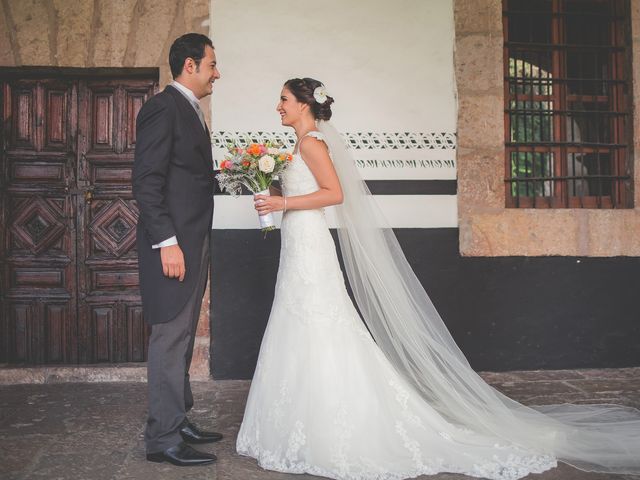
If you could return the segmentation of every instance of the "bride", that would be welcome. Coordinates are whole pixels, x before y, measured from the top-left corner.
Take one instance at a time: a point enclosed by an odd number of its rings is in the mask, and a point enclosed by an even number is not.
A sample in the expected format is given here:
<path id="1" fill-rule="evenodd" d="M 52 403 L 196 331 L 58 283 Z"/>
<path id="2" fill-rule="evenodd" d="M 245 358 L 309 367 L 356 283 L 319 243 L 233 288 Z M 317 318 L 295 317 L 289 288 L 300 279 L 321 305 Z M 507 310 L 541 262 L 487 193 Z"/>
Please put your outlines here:
<path id="1" fill-rule="evenodd" d="M 560 405 L 527 407 L 507 398 L 484 382 L 469 366 L 405 258 L 391 228 L 386 224 L 337 131 L 330 125 L 332 99 L 317 79 L 290 79 L 284 85 L 277 108 L 283 124 L 294 128 L 298 140 L 292 161 L 282 177 L 282 196 L 255 196 L 256 208 L 261 215 L 280 210 L 284 212 L 281 229 L 281 256 L 273 304 L 237 441 L 237 452 L 256 458 L 262 468 L 291 473 L 308 473 L 338 479 L 401 479 L 447 471 L 490 479 L 509 480 L 551 469 L 559 460 L 586 471 L 640 473 L 640 411 L 617 405 Z M 359 312 L 350 300 L 322 207 L 337 205 L 339 244 Z"/>

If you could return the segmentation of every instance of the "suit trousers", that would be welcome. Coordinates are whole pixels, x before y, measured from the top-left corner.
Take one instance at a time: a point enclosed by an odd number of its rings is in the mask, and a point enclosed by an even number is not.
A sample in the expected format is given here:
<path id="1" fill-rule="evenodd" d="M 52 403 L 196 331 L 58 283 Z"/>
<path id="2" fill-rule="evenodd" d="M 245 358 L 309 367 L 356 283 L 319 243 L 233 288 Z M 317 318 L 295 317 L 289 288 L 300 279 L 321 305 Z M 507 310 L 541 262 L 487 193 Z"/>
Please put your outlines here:
<path id="1" fill-rule="evenodd" d="M 145 433 L 146 453 L 160 452 L 179 444 L 182 440 L 179 431 L 186 419 L 186 413 L 193 407 L 193 398 L 188 374 L 192 357 L 197 326 L 208 274 L 209 256 L 208 236 L 204 241 L 200 267 L 200 278 L 192 295 L 178 315 L 170 321 L 153 325 L 149 341 L 147 368 L 149 410 Z"/>

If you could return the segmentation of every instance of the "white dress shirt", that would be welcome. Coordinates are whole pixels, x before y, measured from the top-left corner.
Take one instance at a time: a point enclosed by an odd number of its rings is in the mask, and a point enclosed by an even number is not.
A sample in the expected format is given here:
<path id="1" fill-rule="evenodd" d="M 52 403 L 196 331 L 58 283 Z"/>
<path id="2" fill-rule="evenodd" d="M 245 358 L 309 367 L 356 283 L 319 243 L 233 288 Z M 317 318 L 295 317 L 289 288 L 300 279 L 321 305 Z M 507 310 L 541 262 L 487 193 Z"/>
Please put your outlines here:
<path id="1" fill-rule="evenodd" d="M 193 92 L 187 87 L 174 80 L 170 85 L 178 90 L 182 94 L 183 94 L 192 106 L 200 118 L 199 101 Z M 177 237 L 173 236 L 157 244 L 152 245 L 152 248 L 155 249 L 159 248 L 178 244 Z"/>

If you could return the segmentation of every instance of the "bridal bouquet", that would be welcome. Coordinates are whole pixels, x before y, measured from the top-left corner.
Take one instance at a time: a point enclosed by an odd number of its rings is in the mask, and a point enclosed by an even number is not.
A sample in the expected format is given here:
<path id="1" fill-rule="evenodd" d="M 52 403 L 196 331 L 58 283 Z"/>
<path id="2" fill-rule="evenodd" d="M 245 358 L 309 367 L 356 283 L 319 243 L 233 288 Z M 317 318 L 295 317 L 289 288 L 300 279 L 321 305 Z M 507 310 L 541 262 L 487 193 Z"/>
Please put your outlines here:
<path id="1" fill-rule="evenodd" d="M 269 188 L 275 178 L 280 175 L 292 159 L 292 155 L 277 145 L 268 142 L 264 144 L 251 143 L 247 148 L 231 144 L 227 147 L 228 153 L 220 164 L 220 172 L 216 177 L 221 189 L 235 197 L 242 193 L 242 185 L 255 194 L 270 195 Z M 264 233 L 275 229 L 274 216 L 270 213 L 259 217 L 260 225 Z"/>

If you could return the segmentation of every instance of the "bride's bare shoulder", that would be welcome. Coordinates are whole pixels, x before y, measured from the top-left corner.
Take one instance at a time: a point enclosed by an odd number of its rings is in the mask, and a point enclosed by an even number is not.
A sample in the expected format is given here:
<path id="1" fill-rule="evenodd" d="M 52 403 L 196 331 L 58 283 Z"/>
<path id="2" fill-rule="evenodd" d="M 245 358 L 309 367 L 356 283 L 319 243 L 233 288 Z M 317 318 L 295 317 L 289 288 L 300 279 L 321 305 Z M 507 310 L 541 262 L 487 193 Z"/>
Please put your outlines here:
<path id="1" fill-rule="evenodd" d="M 328 148 L 324 140 L 323 134 L 319 132 L 311 131 L 300 141 L 299 150 L 303 158 L 316 158 L 320 156 L 328 155 Z"/>

